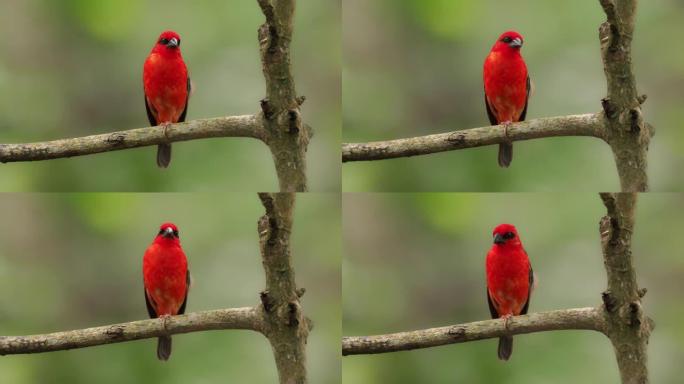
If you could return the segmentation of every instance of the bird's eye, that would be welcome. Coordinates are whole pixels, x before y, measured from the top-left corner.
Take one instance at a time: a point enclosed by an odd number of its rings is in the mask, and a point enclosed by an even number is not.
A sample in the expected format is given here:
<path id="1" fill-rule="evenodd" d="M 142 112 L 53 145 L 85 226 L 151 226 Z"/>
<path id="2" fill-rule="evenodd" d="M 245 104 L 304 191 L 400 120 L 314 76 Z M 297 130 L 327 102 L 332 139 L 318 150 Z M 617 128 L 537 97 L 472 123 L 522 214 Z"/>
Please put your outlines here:
<path id="1" fill-rule="evenodd" d="M 505 43 L 509 43 L 512 42 L 512 38 L 508 36 L 505 37 L 501 40 Z"/>
<path id="2" fill-rule="evenodd" d="M 166 45 L 169 43 L 169 40 L 165 38 L 162 38 L 160 41 L 161 44 Z"/>
<path id="3" fill-rule="evenodd" d="M 503 237 L 506 239 L 511 239 L 515 237 L 514 233 L 512 232 L 506 232 Z"/>

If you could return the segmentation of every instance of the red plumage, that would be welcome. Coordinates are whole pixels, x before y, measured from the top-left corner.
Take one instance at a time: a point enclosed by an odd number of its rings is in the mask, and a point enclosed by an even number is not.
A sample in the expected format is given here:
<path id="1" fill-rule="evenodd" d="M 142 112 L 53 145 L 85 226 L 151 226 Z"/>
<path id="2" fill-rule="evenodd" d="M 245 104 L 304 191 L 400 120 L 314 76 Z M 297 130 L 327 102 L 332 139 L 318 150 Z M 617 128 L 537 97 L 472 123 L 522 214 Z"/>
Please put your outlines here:
<path id="1" fill-rule="evenodd" d="M 531 85 L 526 65 L 520 53 L 523 42 L 522 36 L 514 31 L 509 31 L 502 34 L 496 42 L 485 60 L 483 73 L 485 96 L 485 104 L 491 125 L 503 124 L 507 134 L 507 126 L 513 122 L 524 121 L 526 114 Z M 501 167 L 508 167 L 512 159 L 512 143 L 500 144 L 498 162 Z"/>
<path id="2" fill-rule="evenodd" d="M 190 279 L 187 260 L 180 243 L 178 229 L 173 223 L 166 223 L 161 225 L 159 232 L 153 242 L 146 250 L 143 260 L 143 277 L 145 292 L 145 296 L 148 312 L 151 318 L 171 316 L 184 313 L 186 305 Z M 157 353 L 159 360 L 168 360 L 171 352 L 171 340 L 169 336 L 159 337 Z"/>
<path id="3" fill-rule="evenodd" d="M 145 100 L 148 118 L 152 126 L 160 125 L 167 126 L 171 124 L 185 121 L 191 86 L 187 68 L 182 56 L 180 48 L 181 40 L 179 35 L 172 31 L 166 31 L 161 34 L 144 64 L 143 77 Z M 159 167 L 166 168 L 170 164 L 171 156 L 171 144 L 163 144 L 158 146 L 157 162 Z"/>
<path id="4" fill-rule="evenodd" d="M 521 243 L 516 228 L 509 224 L 501 224 L 493 230 L 494 242 L 486 258 L 487 297 L 492 318 L 504 318 L 507 325 L 510 317 L 527 313 L 531 293 L 533 286 L 534 275 L 527 255 Z M 498 357 L 503 360 L 508 360 L 512 351 L 512 336 L 504 336 L 499 339 Z"/>

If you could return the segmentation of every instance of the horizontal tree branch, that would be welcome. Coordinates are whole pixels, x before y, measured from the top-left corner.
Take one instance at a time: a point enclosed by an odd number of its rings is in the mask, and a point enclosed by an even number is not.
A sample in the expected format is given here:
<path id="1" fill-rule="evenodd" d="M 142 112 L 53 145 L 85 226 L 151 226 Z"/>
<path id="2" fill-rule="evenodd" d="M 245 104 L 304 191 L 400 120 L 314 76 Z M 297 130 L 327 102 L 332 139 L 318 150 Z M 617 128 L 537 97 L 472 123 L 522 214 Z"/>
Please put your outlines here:
<path id="1" fill-rule="evenodd" d="M 373 354 L 410 350 L 500 337 L 504 335 L 513 335 L 555 330 L 592 330 L 603 332 L 604 322 L 603 310 L 597 308 L 577 308 L 528 314 L 511 318 L 507 330 L 502 319 L 494 319 L 428 329 L 382 335 L 343 337 L 342 350 L 342 355 Z"/>
<path id="2" fill-rule="evenodd" d="M 183 141 L 220 137 L 240 137 L 255 138 L 268 143 L 268 135 L 262 124 L 262 119 L 256 115 L 246 115 L 197 120 L 170 125 L 165 135 L 164 128 L 160 126 L 136 129 L 83 137 L 43 142 L 23 144 L 0 144 L 0 163 L 46 160 L 88 155 L 112 151 Z"/>
<path id="3" fill-rule="evenodd" d="M 417 137 L 365 143 L 344 143 L 342 148 L 343 162 L 378 160 L 406 157 L 492 145 L 508 142 L 560 136 L 588 136 L 604 139 L 605 122 L 600 114 L 583 114 L 535 119 L 510 125 L 506 136 L 501 125 L 469 129 Z"/>
<path id="4" fill-rule="evenodd" d="M 160 318 L 136 321 L 84 329 L 27 336 L 0 336 L 0 355 L 38 353 L 72 349 L 151 338 L 155 338 L 160 336 L 211 330 L 232 329 L 243 329 L 261 332 L 263 321 L 261 312 L 258 308 L 246 307 L 242 308 L 225 309 L 197 312 L 170 317 L 165 322 Z"/>

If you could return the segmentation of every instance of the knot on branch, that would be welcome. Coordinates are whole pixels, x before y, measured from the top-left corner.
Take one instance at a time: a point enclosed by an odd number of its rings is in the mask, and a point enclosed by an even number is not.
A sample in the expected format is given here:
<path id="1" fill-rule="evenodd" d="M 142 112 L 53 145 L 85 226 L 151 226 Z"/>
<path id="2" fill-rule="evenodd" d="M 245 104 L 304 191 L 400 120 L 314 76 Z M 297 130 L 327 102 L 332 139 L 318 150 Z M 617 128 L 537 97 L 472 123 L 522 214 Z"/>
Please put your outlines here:
<path id="1" fill-rule="evenodd" d="M 464 144 L 466 140 L 466 135 L 463 133 L 454 132 L 447 137 L 447 142 L 448 142 L 456 146 L 458 146 Z"/>
<path id="2" fill-rule="evenodd" d="M 272 299 L 269 294 L 269 290 L 265 290 L 261 292 L 260 293 L 260 299 L 265 312 L 270 313 L 272 309 L 274 304 Z"/>
<path id="3" fill-rule="evenodd" d="M 301 309 L 301 305 L 296 301 L 292 301 L 288 303 L 287 309 L 287 325 L 291 327 L 297 327 L 301 322 L 302 313 Z"/>
<path id="4" fill-rule="evenodd" d="M 451 337 L 454 340 L 462 340 L 465 336 L 466 332 L 465 328 L 458 326 L 451 326 L 447 332 L 447 335 Z"/>
<path id="5" fill-rule="evenodd" d="M 300 288 L 295 291 L 298 298 L 302 298 L 306 291 L 306 289 L 302 287 L 303 288 Z"/>
<path id="6" fill-rule="evenodd" d="M 115 147 L 123 145 L 125 143 L 126 135 L 125 133 L 121 132 L 117 132 L 109 135 L 105 140 L 106 143 L 110 145 Z"/>
<path id="7" fill-rule="evenodd" d="M 628 312 L 626 318 L 630 327 L 637 327 L 642 324 L 642 320 L 643 314 L 640 303 L 638 301 L 634 301 L 628 304 Z"/>
<path id="8" fill-rule="evenodd" d="M 607 290 L 603 292 L 602 293 L 602 302 L 603 300 L 605 310 L 609 313 L 613 313 L 615 311 L 617 302 L 610 291 L 611 290 Z"/>
<path id="9" fill-rule="evenodd" d="M 609 120 L 614 120 L 617 116 L 617 110 L 616 108 L 611 101 L 609 97 L 606 97 L 601 100 L 602 107 L 606 116 Z"/>
<path id="10" fill-rule="evenodd" d="M 124 334 L 124 327 L 119 325 L 115 325 L 110 327 L 104 332 L 109 339 L 116 340 L 123 338 Z"/>
<path id="11" fill-rule="evenodd" d="M 273 117 L 275 112 L 268 98 L 263 98 L 265 99 L 260 100 L 260 103 L 261 109 L 266 120 L 271 120 Z"/>
<path id="12" fill-rule="evenodd" d="M 601 220 L 599 225 L 600 229 L 601 241 L 604 247 L 608 245 L 614 245 L 617 243 L 619 236 L 619 225 L 616 219 L 610 216 L 604 216 Z"/>

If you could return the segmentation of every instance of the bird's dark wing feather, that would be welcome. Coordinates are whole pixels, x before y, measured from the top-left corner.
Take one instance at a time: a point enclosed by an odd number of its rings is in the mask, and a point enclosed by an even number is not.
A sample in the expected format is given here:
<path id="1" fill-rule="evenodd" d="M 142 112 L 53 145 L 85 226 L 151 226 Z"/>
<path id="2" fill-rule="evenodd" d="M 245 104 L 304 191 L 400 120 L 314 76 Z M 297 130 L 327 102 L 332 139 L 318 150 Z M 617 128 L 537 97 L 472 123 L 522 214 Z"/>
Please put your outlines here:
<path id="1" fill-rule="evenodd" d="M 496 117 L 496 112 L 493 106 L 491 106 L 488 100 L 486 93 L 485 94 L 485 103 L 487 112 L 491 125 L 498 125 L 499 123 Z"/>
<path id="2" fill-rule="evenodd" d="M 526 97 L 525 106 L 519 118 L 519 121 L 523 121 L 525 120 L 528 106 L 529 98 L 531 90 L 531 81 L 529 75 L 527 76 L 526 91 Z"/>
<path id="3" fill-rule="evenodd" d="M 186 308 L 187 298 L 188 293 L 190 286 L 190 273 L 188 269 L 186 272 L 186 291 L 184 300 L 180 308 L 179 309 L 178 314 L 184 314 Z"/>
<path id="4" fill-rule="evenodd" d="M 153 126 L 157 126 L 158 124 L 156 120 L 155 113 L 154 114 L 152 107 L 149 105 L 148 100 L 146 95 L 145 97 L 145 103 L 148 119 L 152 127 Z"/>
<path id="5" fill-rule="evenodd" d="M 495 307 L 494 306 L 491 296 L 490 296 L 488 288 L 487 289 L 487 296 L 490 313 L 492 318 L 494 319 L 499 318 L 499 315 Z"/>
<path id="6" fill-rule="evenodd" d="M 185 107 L 180 117 L 178 122 L 185 122 L 187 113 L 189 98 L 192 90 L 191 81 L 190 77 L 188 75 L 187 82 L 187 94 Z"/>
<path id="7" fill-rule="evenodd" d="M 150 318 L 156 318 L 158 317 L 154 308 L 147 293 L 147 291 L 148 290 L 144 289 L 145 299 L 148 312 Z"/>
<path id="8" fill-rule="evenodd" d="M 521 311 L 521 315 L 527 314 L 532 290 L 533 289 L 534 281 L 534 273 L 532 268 L 530 267 L 529 271 L 529 275 L 528 280 L 529 278 L 529 283 L 528 294 L 526 302 Z"/>

